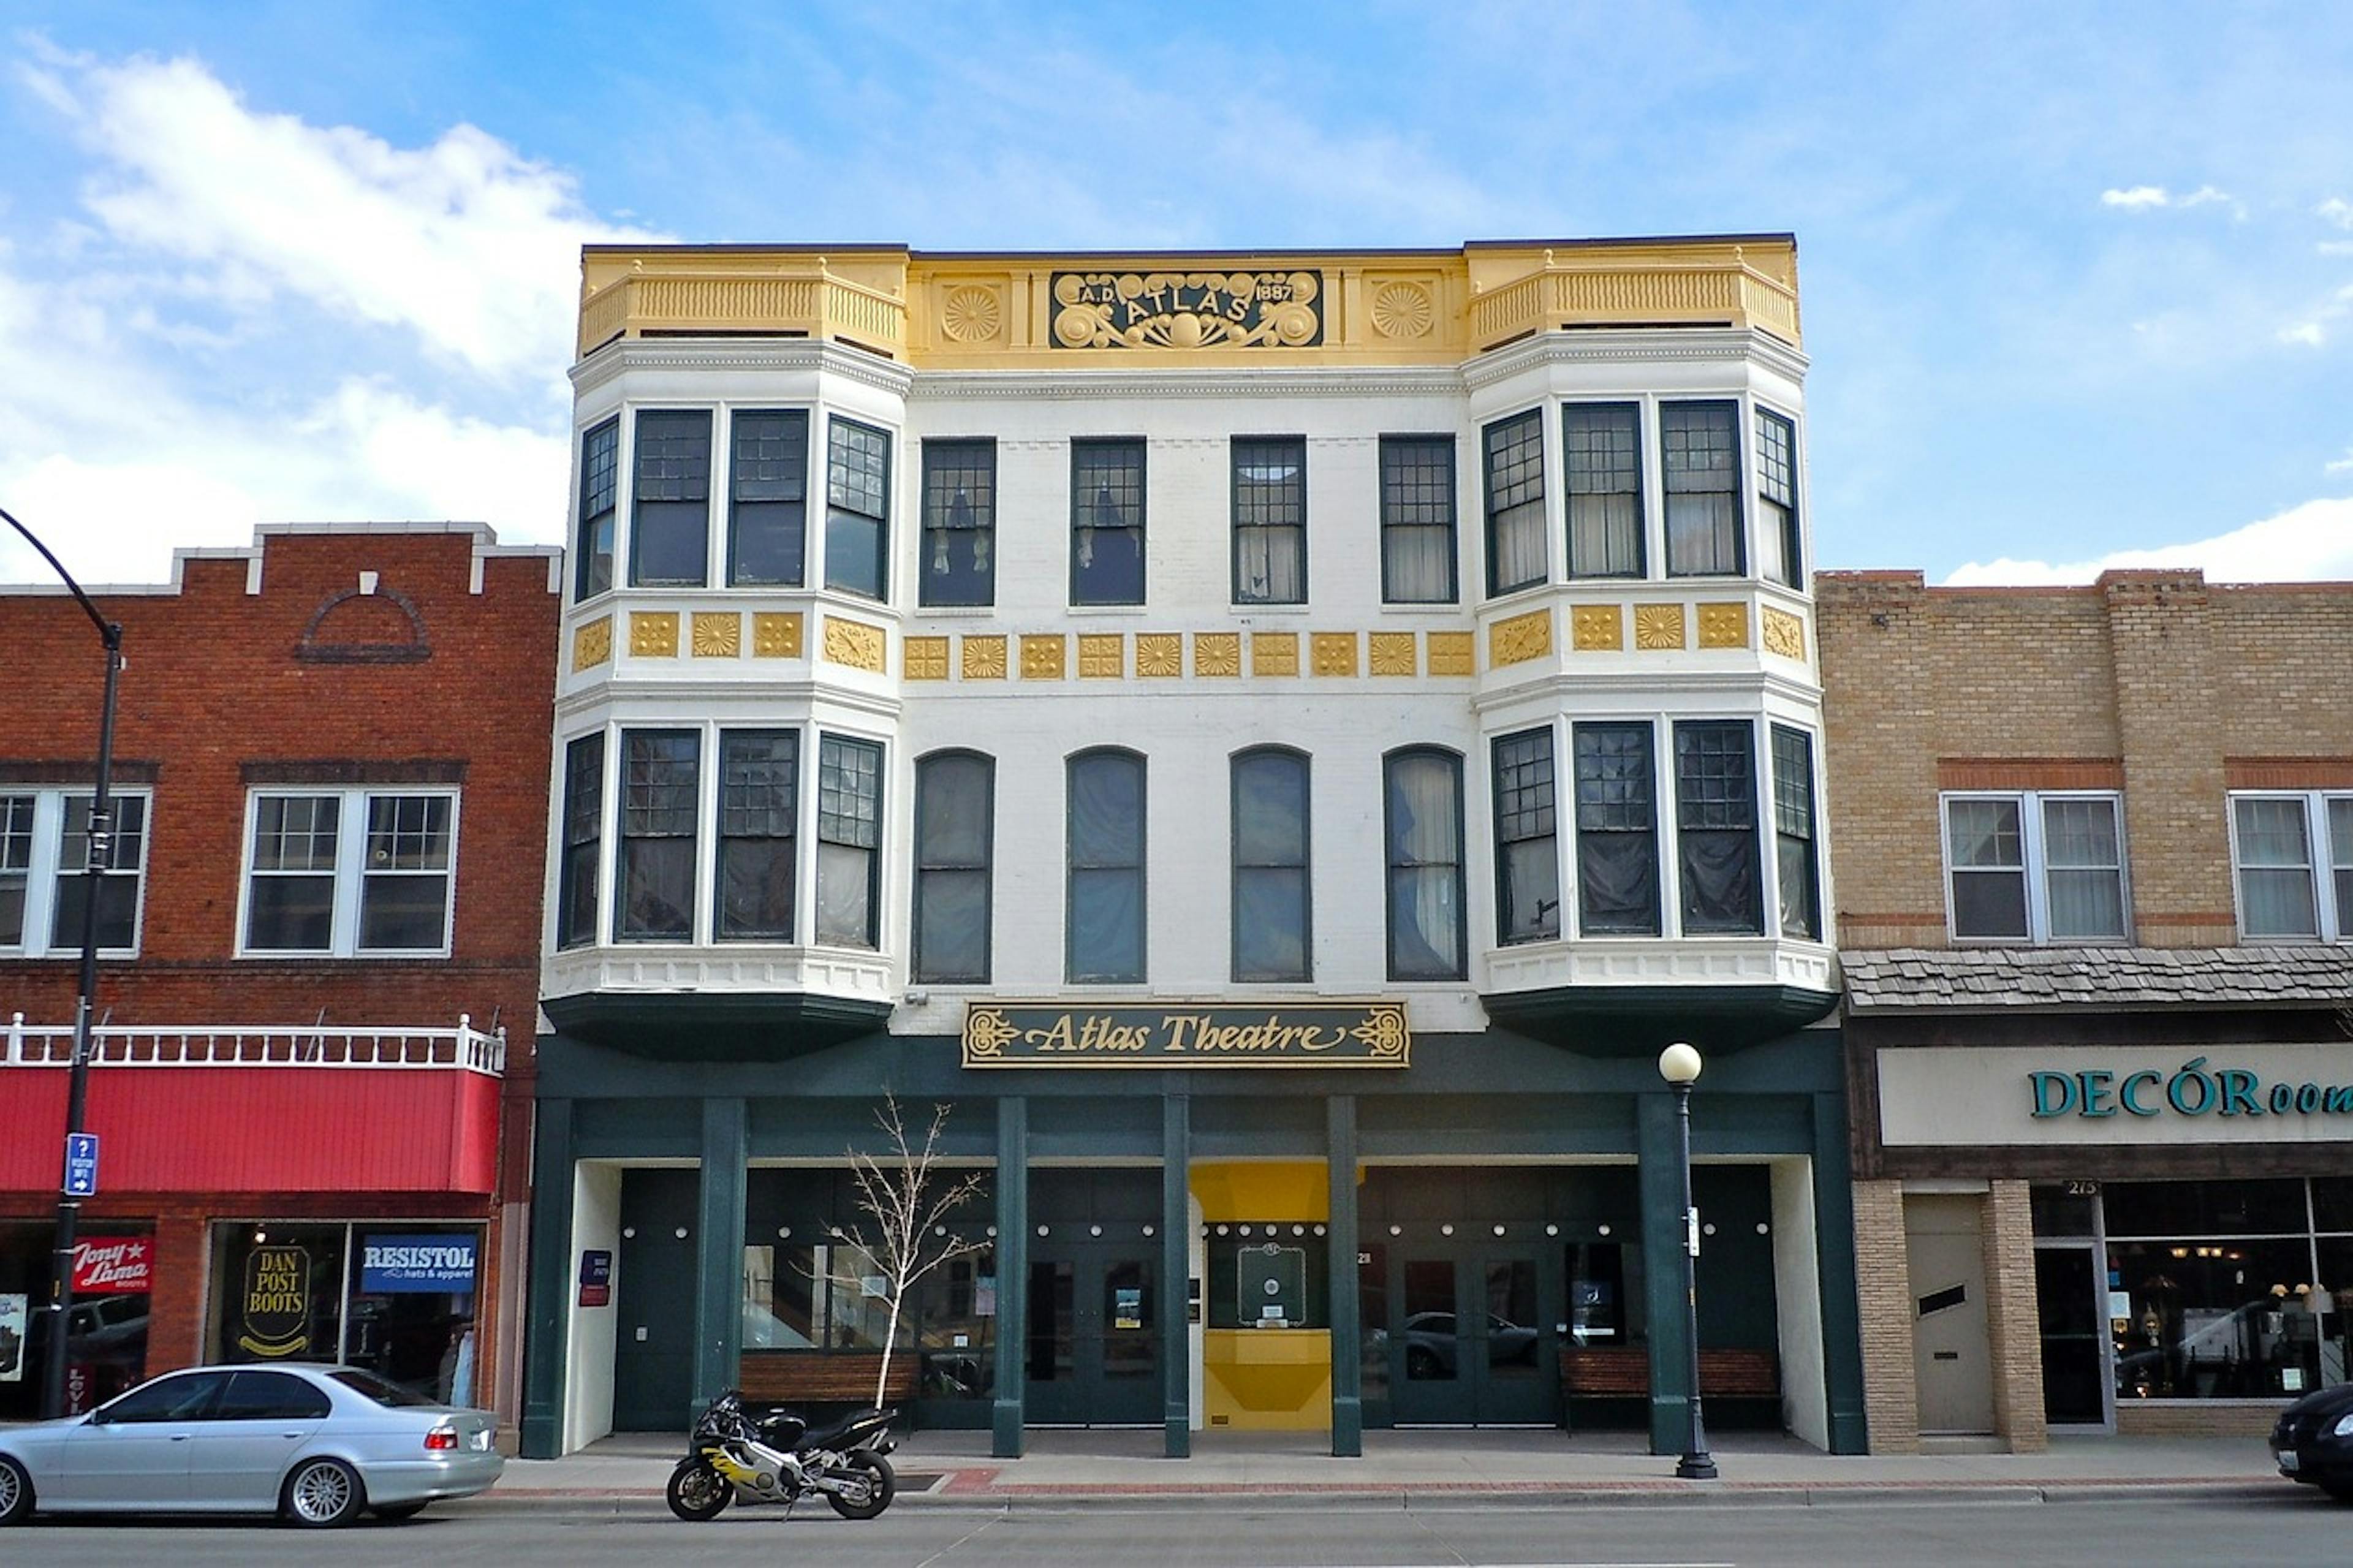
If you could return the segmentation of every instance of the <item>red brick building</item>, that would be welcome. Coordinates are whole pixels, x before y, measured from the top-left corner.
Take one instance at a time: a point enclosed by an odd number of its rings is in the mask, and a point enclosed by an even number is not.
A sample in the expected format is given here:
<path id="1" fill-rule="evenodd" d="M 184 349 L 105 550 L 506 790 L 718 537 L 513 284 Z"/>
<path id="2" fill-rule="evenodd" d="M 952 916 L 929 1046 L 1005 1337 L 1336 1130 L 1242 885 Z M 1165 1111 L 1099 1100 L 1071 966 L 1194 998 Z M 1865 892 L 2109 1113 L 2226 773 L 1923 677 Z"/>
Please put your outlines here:
<path id="1" fill-rule="evenodd" d="M 264 527 L 251 550 L 181 552 L 171 584 L 94 591 L 100 612 L 125 628 L 112 788 L 118 801 L 114 867 L 100 887 L 100 956 L 87 1124 L 102 1141 L 99 1195 L 84 1204 L 69 1339 L 69 1400 L 80 1408 L 143 1375 L 206 1360 L 322 1359 L 363 1364 L 443 1395 L 514 1412 L 560 552 L 501 546 L 478 524 L 394 523 Z M 0 757 L 0 1420 L 33 1415 L 38 1402 L 88 853 L 86 838 L 105 656 L 95 630 L 61 587 L 0 590 L 9 711 Z"/>

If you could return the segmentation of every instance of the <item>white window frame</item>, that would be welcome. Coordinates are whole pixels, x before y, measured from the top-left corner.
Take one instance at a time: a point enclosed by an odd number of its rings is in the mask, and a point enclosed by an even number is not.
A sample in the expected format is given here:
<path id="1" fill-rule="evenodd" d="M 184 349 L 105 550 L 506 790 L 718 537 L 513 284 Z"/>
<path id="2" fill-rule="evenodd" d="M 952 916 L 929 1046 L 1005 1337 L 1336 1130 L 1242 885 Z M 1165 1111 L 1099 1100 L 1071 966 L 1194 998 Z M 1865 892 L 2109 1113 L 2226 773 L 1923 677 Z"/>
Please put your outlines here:
<path id="1" fill-rule="evenodd" d="M 461 830 L 461 791 L 457 786 L 406 784 L 305 785 L 258 785 L 248 789 L 242 834 L 235 952 L 237 957 L 288 962 L 357 959 L 409 962 L 449 957 L 452 952 Z M 434 948 L 371 949 L 359 946 L 370 802 L 384 797 L 440 797 L 449 802 L 449 851 L 441 942 Z M 255 836 L 263 799 L 334 798 L 340 801 L 330 941 L 324 949 L 256 948 L 248 944 L 248 925 L 256 872 L 254 863 Z"/>
<path id="2" fill-rule="evenodd" d="M 2338 942 L 2353 941 L 2353 910 L 2340 907 L 2336 889 L 2334 841 L 2328 810 L 2330 801 L 2353 799 L 2353 791 L 2339 789 L 2251 789 L 2228 792 L 2225 805 L 2235 919 L 2241 942 L 2258 944 L 2281 943 Z M 2250 934 L 2246 928 L 2246 911 L 2239 837 L 2238 804 L 2243 800 L 2295 801 L 2303 808 L 2306 834 L 2306 868 L 2313 891 L 2316 931 L 2314 934 Z"/>
<path id="3" fill-rule="evenodd" d="M 34 809 L 21 941 L 13 945 L 0 943 L 0 958 L 56 958 L 80 954 L 80 930 L 53 931 L 59 877 L 85 874 L 83 867 L 61 868 L 66 801 L 94 798 L 93 788 L 50 785 L 0 785 L 0 796 L 33 798 Z M 145 787 L 109 788 L 109 800 L 119 824 L 121 802 L 132 797 L 142 802 L 142 819 L 132 924 L 132 941 L 129 947 L 100 947 L 100 956 L 137 957 L 143 939 L 143 910 L 149 855 L 154 826 L 153 793 Z"/>
<path id="4" fill-rule="evenodd" d="M 1957 946 L 2088 946 L 2129 944 L 2133 939 L 2133 901 L 2122 791 L 2113 790 L 1964 789 L 1939 792 L 1938 836 L 1948 942 Z M 2122 929 L 2116 936 L 2054 937 L 2051 931 L 2049 879 L 2052 868 L 2048 863 L 2044 843 L 2044 804 L 2069 800 L 2103 800 L 2112 805 L 2116 830 L 2118 889 Z M 1955 866 L 1953 862 L 1950 816 L 1954 801 L 2008 800 L 2019 808 L 2027 932 L 2021 936 L 1963 934 L 1957 931 Z"/>

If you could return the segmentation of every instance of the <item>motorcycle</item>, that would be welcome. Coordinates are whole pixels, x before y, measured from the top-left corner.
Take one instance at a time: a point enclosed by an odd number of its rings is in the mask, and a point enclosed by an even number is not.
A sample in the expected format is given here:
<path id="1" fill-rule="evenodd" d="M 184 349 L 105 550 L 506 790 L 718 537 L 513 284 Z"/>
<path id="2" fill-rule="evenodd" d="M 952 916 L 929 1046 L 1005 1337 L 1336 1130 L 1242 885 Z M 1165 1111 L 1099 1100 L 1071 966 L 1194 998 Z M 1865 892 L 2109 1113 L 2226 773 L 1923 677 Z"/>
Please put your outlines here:
<path id="1" fill-rule="evenodd" d="M 702 1522 L 714 1518 L 733 1501 L 742 1505 L 783 1504 L 787 1510 L 811 1492 L 821 1494 L 837 1515 L 865 1521 L 881 1515 L 895 1496 L 896 1474 L 885 1457 L 897 1446 L 887 1430 L 897 1411 L 866 1408 L 812 1432 L 801 1416 L 786 1411 L 754 1420 L 744 1409 L 739 1391 L 730 1390 L 715 1400 L 694 1425 L 689 1453 L 674 1467 L 665 1490 L 670 1509 L 680 1519 Z"/>

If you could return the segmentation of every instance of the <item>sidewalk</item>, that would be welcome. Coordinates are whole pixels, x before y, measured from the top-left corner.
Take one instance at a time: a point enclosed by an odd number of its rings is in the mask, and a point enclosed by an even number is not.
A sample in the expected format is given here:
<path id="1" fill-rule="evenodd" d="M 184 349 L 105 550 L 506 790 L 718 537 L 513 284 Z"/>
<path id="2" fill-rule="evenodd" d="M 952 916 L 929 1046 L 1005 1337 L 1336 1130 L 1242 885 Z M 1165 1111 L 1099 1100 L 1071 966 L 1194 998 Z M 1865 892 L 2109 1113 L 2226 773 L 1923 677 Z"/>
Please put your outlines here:
<path id="1" fill-rule="evenodd" d="M 1750 1501 L 1788 1505 L 1967 1500 L 2021 1502 L 2101 1500 L 2184 1491 L 2287 1494 L 2260 1439 L 2056 1438 L 2046 1454 L 1953 1453 L 1895 1457 L 1830 1457 L 1784 1436 L 1729 1434 L 1711 1441 L 1721 1479 L 1712 1483 L 1676 1480 L 1674 1458 L 1649 1455 L 1641 1434 L 1483 1429 L 1366 1432 L 1360 1459 L 1330 1458 L 1323 1433 L 1196 1433 L 1190 1460 L 1164 1459 L 1158 1430 L 1031 1431 L 1024 1458 L 992 1459 L 986 1432 L 916 1432 L 893 1455 L 903 1505 L 987 1509 L 1128 1506 L 1200 1497 L 1245 1499 L 1253 1506 L 1430 1507 L 1515 1501 L 1542 1505 Z M 671 1466 L 684 1452 L 683 1437 L 636 1433 L 609 1437 L 556 1461 L 511 1460 L 489 1502 L 586 1509 L 658 1502 Z"/>

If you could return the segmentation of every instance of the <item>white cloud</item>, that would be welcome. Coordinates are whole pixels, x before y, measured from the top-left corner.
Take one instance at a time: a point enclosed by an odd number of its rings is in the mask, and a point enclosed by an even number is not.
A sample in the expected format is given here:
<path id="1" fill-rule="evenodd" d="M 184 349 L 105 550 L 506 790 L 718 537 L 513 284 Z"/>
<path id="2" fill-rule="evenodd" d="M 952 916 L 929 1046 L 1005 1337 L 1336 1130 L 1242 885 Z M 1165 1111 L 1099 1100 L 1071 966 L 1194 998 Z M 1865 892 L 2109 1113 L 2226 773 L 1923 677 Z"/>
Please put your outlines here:
<path id="1" fill-rule="evenodd" d="M 2038 584 L 2087 584 L 2104 571 L 2116 568 L 2200 568 L 2210 582 L 2353 581 L 2353 497 L 2309 500 L 2276 515 L 2201 542 L 2117 552 L 2090 561 L 2061 563 L 2008 558 L 1963 564 L 1945 579 L 1946 585 Z"/>
<path id="2" fill-rule="evenodd" d="M 2353 204 L 2340 197 L 2330 197 L 2320 204 L 2314 209 L 2316 216 L 2340 228 L 2353 230 Z"/>
<path id="3" fill-rule="evenodd" d="M 2122 188 L 2111 188 L 2102 192 L 2100 199 L 2102 205 L 2135 211 L 2164 209 L 2188 210 L 2209 205 L 2223 205 L 2229 207 L 2236 219 L 2243 220 L 2246 215 L 2244 205 L 2228 193 L 2208 184 L 2192 192 L 2177 196 L 2165 186 L 2146 184 Z"/>
<path id="4" fill-rule="evenodd" d="M 2284 343 L 2302 344 L 2317 347 L 2325 343 L 2327 332 L 2319 321 L 2306 321 L 2281 329 L 2277 334 L 2278 340 Z"/>
<path id="5" fill-rule="evenodd" d="M 2348 448 L 2345 457 L 2330 460 L 2324 464 L 2324 472 L 2332 475 L 2347 473 L 2353 473 L 2353 448 Z"/>
<path id="6" fill-rule="evenodd" d="M 2166 189 L 2159 186 L 2142 185 L 2127 188 L 2105 190 L 2100 196 L 2101 205 L 2134 210 L 2163 207 L 2168 205 L 2170 199 Z"/>
<path id="7" fill-rule="evenodd" d="M 117 240 L 208 268 L 216 289 L 255 307 L 283 289 L 342 317 L 406 330 L 436 355 L 496 378 L 547 373 L 569 361 L 569 331 L 577 298 L 577 248 L 583 241 L 659 237 L 599 222 L 581 205 L 572 176 L 532 161 L 478 128 L 459 123 L 427 148 L 401 149 L 351 126 L 316 127 L 290 115 L 256 111 L 196 60 L 138 58 L 110 67 L 77 58 L 20 72 L 44 99 L 67 110 L 81 140 L 109 165 L 85 186 L 84 203 Z"/>

